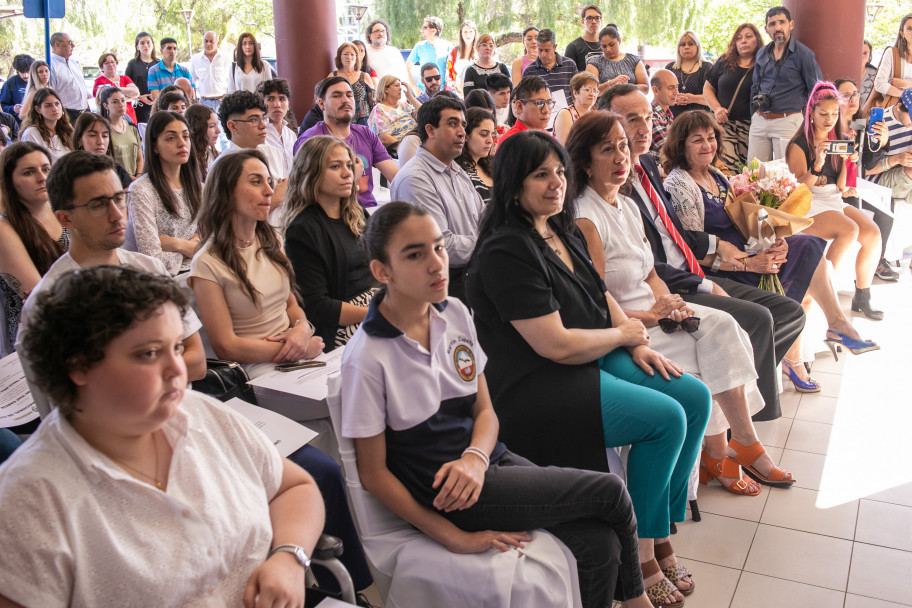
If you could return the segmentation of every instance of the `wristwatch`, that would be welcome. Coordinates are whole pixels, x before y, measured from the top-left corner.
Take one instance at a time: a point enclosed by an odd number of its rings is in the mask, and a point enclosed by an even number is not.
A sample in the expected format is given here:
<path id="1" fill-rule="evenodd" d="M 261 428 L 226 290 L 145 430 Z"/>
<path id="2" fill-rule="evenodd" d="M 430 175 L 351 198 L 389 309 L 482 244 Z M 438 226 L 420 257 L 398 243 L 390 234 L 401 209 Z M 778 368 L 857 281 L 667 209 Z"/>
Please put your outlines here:
<path id="1" fill-rule="evenodd" d="M 721 256 L 717 254 L 710 268 L 714 271 L 719 271 L 720 267 L 721 267 L 722 261 Z"/>
<path id="2" fill-rule="evenodd" d="M 310 567 L 311 563 L 311 559 L 307 554 L 302 547 L 291 544 L 282 544 L 272 549 L 268 555 L 267 559 L 268 559 L 278 552 L 286 552 L 292 554 L 301 566 L 306 569 Z"/>

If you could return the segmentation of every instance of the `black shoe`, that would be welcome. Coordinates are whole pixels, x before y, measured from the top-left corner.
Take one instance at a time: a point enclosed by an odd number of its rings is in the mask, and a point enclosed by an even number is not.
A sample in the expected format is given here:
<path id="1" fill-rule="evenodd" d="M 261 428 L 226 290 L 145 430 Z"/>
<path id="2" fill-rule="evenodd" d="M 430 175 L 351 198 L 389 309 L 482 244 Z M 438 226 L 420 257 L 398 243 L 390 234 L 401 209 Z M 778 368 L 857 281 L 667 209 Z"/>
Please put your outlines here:
<path id="1" fill-rule="evenodd" d="M 880 279 L 886 281 L 897 281 L 900 274 L 893 270 L 892 265 L 884 258 L 882 258 L 879 263 L 875 272 L 875 276 Z"/>
<path id="2" fill-rule="evenodd" d="M 862 312 L 868 318 L 874 320 L 882 320 L 885 314 L 881 311 L 872 309 L 870 301 L 870 288 L 861 289 L 856 286 L 855 293 L 851 305 L 852 312 Z"/>

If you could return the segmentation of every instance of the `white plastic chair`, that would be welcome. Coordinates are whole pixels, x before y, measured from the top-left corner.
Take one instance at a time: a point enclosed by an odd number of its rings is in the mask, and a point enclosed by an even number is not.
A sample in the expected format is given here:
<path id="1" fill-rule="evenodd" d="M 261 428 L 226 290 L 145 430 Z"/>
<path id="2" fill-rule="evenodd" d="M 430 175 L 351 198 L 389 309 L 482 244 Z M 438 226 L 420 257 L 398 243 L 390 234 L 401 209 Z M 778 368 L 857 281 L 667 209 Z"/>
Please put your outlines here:
<path id="1" fill-rule="evenodd" d="M 374 578 L 385 608 L 426 608 L 537 607 L 581 608 L 575 559 L 563 543 L 544 530 L 532 531 L 533 540 L 522 550 L 496 551 L 467 555 L 452 553 L 390 511 L 362 487 L 358 474 L 353 442 L 343 437 L 341 431 L 341 375 L 329 377 L 327 402 L 335 431 L 353 514 L 358 524 L 365 553 L 372 567 Z"/>

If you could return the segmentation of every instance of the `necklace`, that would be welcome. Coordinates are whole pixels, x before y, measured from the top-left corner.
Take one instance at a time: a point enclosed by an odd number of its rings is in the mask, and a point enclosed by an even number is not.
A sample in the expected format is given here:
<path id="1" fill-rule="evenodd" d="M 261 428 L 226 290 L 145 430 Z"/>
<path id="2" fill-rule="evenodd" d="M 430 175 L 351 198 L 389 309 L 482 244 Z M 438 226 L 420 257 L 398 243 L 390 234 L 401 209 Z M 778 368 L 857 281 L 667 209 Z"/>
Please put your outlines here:
<path id="1" fill-rule="evenodd" d="M 549 236 L 541 235 L 542 237 L 552 250 L 559 256 L 564 252 L 558 245 L 555 245 L 554 239 L 556 235 L 552 232 Z"/>
<path id="2" fill-rule="evenodd" d="M 159 490 L 164 491 L 163 485 L 157 476 L 159 467 L 159 460 L 157 444 L 154 433 L 153 432 L 152 436 L 155 464 L 155 475 L 151 476 L 112 456 L 108 456 L 121 466 L 146 479 L 154 482 L 154 486 Z"/>
<path id="3" fill-rule="evenodd" d="M 240 247 L 242 248 L 246 248 L 250 247 L 253 243 L 253 240 L 248 240 L 242 239 L 238 237 L 235 237 L 238 242 L 240 243 Z"/>

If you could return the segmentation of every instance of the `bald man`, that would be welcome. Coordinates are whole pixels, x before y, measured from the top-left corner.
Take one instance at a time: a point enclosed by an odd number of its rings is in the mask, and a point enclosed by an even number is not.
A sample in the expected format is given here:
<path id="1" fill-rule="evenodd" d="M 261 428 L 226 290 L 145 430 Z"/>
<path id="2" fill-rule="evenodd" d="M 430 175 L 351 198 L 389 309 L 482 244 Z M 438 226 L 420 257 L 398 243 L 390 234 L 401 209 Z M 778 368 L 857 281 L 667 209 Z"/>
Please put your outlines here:
<path id="1" fill-rule="evenodd" d="M 653 137 L 650 153 L 658 163 L 660 160 L 659 155 L 661 148 L 664 144 L 668 130 L 674 117 L 669 107 L 674 104 L 678 93 L 678 80 L 674 73 L 666 69 L 658 69 L 653 73 L 650 83 L 654 96 L 651 106 L 653 113 L 652 129 Z"/>
<path id="2" fill-rule="evenodd" d="M 203 37 L 203 51 L 191 57 L 190 68 L 192 80 L 196 87 L 198 97 L 203 104 L 211 108 L 217 113 L 220 102 L 227 92 L 230 58 L 219 51 L 220 40 L 218 34 L 213 31 L 207 31 Z"/>

